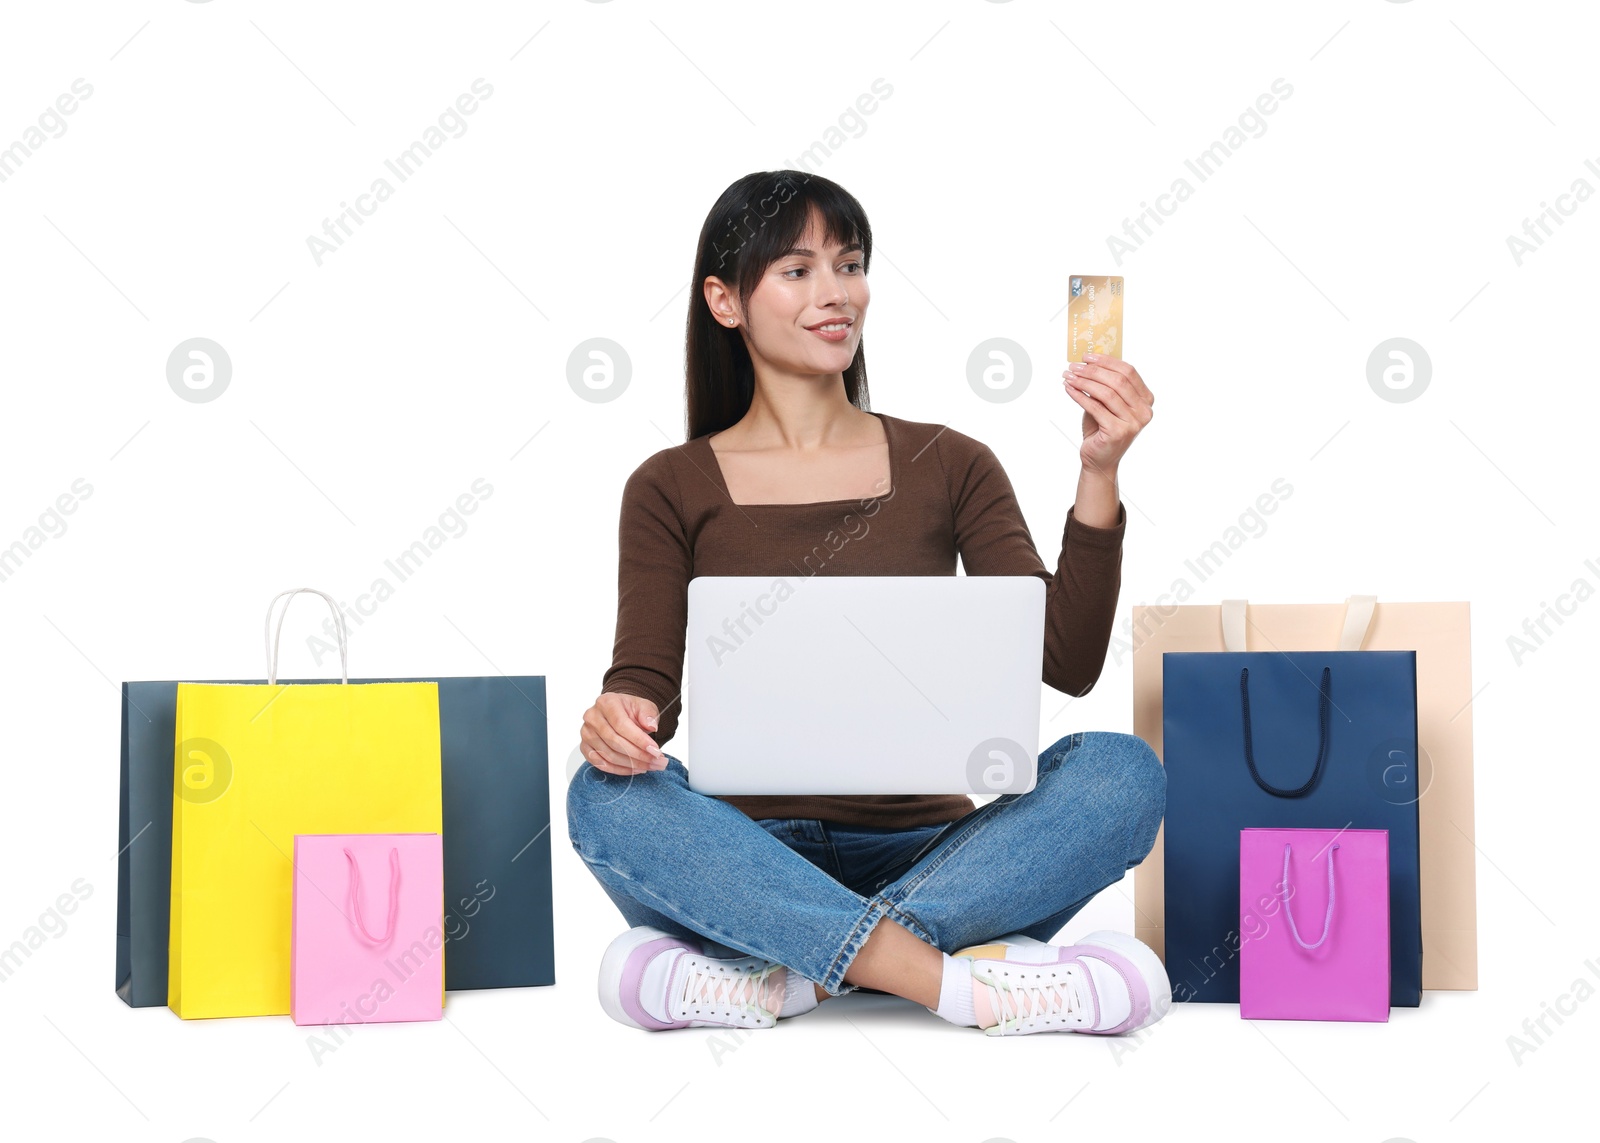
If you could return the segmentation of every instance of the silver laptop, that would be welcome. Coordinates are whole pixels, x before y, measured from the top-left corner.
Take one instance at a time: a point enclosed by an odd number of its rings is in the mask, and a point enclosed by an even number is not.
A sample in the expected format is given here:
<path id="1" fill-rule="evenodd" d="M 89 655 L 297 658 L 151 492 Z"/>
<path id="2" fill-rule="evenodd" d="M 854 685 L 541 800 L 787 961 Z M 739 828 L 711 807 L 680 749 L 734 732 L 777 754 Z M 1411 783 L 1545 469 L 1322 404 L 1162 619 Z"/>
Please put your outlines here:
<path id="1" fill-rule="evenodd" d="M 687 765 L 691 789 L 708 794 L 996 794 L 1028 792 L 1036 782 L 1043 658 L 1045 583 L 1037 576 L 959 576 L 700 576 L 688 583 L 684 700 L 688 725 Z"/>

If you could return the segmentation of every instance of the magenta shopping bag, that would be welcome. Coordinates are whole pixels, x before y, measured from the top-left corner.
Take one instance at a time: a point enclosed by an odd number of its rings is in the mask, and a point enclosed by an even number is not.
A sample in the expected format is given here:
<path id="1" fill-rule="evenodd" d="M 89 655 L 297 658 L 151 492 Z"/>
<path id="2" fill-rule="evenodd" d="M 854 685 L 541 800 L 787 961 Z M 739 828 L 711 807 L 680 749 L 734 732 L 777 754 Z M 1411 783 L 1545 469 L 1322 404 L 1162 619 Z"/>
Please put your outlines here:
<path id="1" fill-rule="evenodd" d="M 295 835 L 290 984 L 291 1014 L 296 1025 L 441 1020 L 443 1001 L 443 838 L 437 833 Z"/>
<path id="2" fill-rule="evenodd" d="M 1245 828 L 1240 831 L 1240 1014 L 1242 1018 L 1387 1022 L 1390 1008 L 1390 971 L 1388 831 L 1380 829 Z"/>

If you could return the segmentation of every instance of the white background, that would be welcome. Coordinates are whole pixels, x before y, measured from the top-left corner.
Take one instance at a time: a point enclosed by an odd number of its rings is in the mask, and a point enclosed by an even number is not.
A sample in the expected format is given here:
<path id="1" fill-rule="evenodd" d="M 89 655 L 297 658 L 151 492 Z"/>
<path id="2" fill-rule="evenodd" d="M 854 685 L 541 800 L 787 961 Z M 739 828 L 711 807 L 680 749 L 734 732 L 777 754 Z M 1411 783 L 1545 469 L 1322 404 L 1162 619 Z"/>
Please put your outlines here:
<path id="1" fill-rule="evenodd" d="M 93 491 L 0 587 L 5 754 L 0 945 L 16 940 L 80 877 L 93 894 L 0 988 L 7 1111 L 39 1134 L 143 1140 L 233 1140 L 522 1131 L 557 1140 L 906 1134 L 937 1140 L 1037 1140 L 1083 1133 L 1433 1140 L 1505 1138 L 1588 1106 L 1600 1011 L 1587 992 L 1535 1050 L 1515 1057 L 1507 1039 L 1583 980 L 1600 989 L 1600 927 L 1594 919 L 1593 585 L 1566 597 L 1564 621 L 1519 661 L 1507 639 L 1600 569 L 1590 489 L 1597 203 L 1566 198 L 1564 224 L 1519 263 L 1506 239 L 1600 164 L 1590 6 L 1410 3 L 701 5 L 680 3 L 293 4 L 168 2 L 7 6 L 0 28 L 0 146 L 9 146 L 82 77 L 93 93 L 0 184 L 5 399 L 0 546 L 20 540 L 80 477 Z M 566 843 L 563 774 L 612 650 L 619 490 L 639 461 L 683 437 L 682 334 L 696 234 L 718 192 L 745 172 L 790 166 L 847 118 L 809 166 L 859 197 L 875 225 L 869 360 L 873 409 L 959 428 L 995 448 L 1050 564 L 1077 478 L 1078 409 L 1060 388 L 1068 273 L 1124 274 L 1127 353 L 1159 400 L 1120 472 L 1129 513 L 1120 614 L 1154 601 L 1280 477 L 1294 491 L 1191 601 L 1471 600 L 1473 621 L 1482 991 L 1429 995 L 1386 1025 L 1245 1024 L 1231 1006 L 1182 1007 L 1136 1042 L 1053 1035 L 998 1042 L 891 997 L 852 996 L 756 1035 L 642 1034 L 607 1021 L 593 994 L 597 956 L 623 922 Z M 534 673 L 549 676 L 558 985 L 451 996 L 444 1023 L 366 1027 L 318 1065 L 289 1017 L 182 1022 L 165 1009 L 127 1010 L 112 992 L 120 680 L 259 676 L 265 602 L 306 582 L 352 603 L 480 477 L 494 494 L 351 635 L 355 675 Z M 306 242 L 481 77 L 494 94 L 320 266 Z M 1044 742 L 1078 729 L 1131 730 L 1131 660 L 1121 654 L 1081 702 L 1046 693 Z M 169 353 L 193 336 L 224 346 L 233 376 L 216 401 L 180 400 L 165 378 Z M 1417 341 L 1431 360 L 1431 384 L 1415 401 L 1384 400 L 1368 383 L 1368 355 L 1393 336 Z M 1025 347 L 1033 381 L 1014 402 L 982 400 L 968 383 L 968 355 L 995 336 Z M 583 400 L 568 383 L 568 355 L 594 336 L 622 345 L 632 373 L 615 401 Z M 1282 77 L 1294 91 L 1206 182 L 1186 169 Z M 1139 249 L 1114 258 L 1106 239 L 1181 176 L 1194 190 Z M 1131 878 L 1108 890 L 1065 931 L 1132 926 Z M 302 641 L 322 619 L 308 599 L 290 617 L 285 672 L 329 675 Z M 878 79 L 893 89 L 867 117 L 847 114 Z"/>

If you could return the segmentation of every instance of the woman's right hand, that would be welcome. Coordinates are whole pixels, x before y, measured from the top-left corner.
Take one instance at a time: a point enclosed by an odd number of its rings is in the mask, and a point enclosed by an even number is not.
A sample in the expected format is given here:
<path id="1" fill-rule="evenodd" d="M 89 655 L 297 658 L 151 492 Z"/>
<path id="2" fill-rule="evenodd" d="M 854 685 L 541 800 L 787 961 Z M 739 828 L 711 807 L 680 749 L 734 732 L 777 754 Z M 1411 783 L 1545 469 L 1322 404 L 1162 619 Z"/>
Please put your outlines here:
<path id="1" fill-rule="evenodd" d="M 594 705 L 585 712 L 580 736 L 582 757 L 598 769 L 613 774 L 630 776 L 638 773 L 666 768 L 667 760 L 648 733 L 658 728 L 658 708 L 650 700 L 624 693 L 610 692 L 601 694 Z"/>

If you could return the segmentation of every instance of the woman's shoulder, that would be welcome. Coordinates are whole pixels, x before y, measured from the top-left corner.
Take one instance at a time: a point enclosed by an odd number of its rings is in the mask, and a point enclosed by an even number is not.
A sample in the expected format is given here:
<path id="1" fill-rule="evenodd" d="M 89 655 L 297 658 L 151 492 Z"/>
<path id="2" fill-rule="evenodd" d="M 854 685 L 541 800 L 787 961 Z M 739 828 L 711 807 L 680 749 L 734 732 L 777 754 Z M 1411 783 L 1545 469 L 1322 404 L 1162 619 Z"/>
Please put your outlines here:
<path id="1" fill-rule="evenodd" d="M 694 463 L 695 450 L 704 446 L 704 437 L 693 439 L 683 443 L 663 447 L 648 455 L 638 463 L 629 477 L 629 481 L 658 483 L 663 482 L 672 483 L 680 467 Z"/>
<path id="2" fill-rule="evenodd" d="M 958 476 L 975 466 L 996 462 L 994 454 L 983 442 L 946 424 L 911 420 L 886 414 L 880 414 L 893 423 L 892 427 L 912 456 L 934 454 L 947 471 Z"/>
<path id="3" fill-rule="evenodd" d="M 680 444 L 661 448 L 650 454 L 637 464 L 624 480 L 622 496 L 625 504 L 632 502 L 645 502 L 678 506 L 681 502 L 684 480 L 679 471 L 687 445 Z"/>

